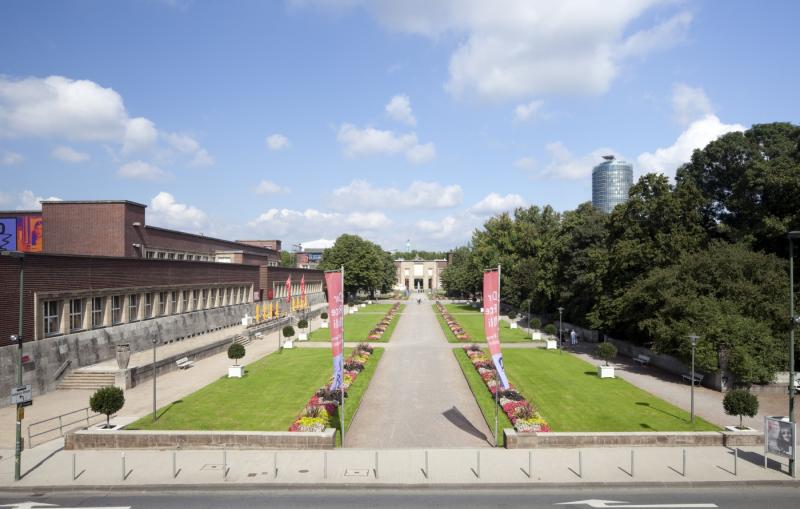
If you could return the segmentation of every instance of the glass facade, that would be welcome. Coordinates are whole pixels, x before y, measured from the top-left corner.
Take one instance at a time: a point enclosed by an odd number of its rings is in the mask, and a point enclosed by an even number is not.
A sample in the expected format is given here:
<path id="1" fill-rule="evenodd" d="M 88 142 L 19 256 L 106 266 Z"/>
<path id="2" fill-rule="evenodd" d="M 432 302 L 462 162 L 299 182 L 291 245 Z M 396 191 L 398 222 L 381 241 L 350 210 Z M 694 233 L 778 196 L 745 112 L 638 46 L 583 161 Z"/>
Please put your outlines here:
<path id="1" fill-rule="evenodd" d="M 606 161 L 594 167 L 592 174 L 592 202 L 594 207 L 606 213 L 610 213 L 617 204 L 624 203 L 628 198 L 628 194 L 633 182 L 633 167 L 630 163 L 616 159 L 612 156 L 604 156 Z"/>

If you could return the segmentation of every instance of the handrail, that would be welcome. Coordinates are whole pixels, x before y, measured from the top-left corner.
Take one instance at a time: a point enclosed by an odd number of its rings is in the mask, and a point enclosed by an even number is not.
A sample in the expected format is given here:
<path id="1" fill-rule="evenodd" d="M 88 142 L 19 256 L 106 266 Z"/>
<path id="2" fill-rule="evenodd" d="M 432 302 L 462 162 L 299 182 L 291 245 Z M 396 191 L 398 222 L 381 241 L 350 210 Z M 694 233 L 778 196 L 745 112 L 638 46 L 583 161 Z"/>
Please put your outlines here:
<path id="1" fill-rule="evenodd" d="M 53 378 L 57 380 L 65 371 L 67 367 L 71 364 L 71 359 L 67 359 L 56 371 L 56 372 Z"/>
<path id="2" fill-rule="evenodd" d="M 90 419 L 103 415 L 98 413 L 90 415 L 90 408 L 86 407 L 78 410 L 73 411 L 29 424 L 27 429 L 28 441 L 28 447 L 32 446 L 32 438 L 47 434 L 58 430 L 63 438 L 65 427 L 68 432 L 78 426 L 72 426 L 85 421 L 87 427 L 90 423 Z M 59 424 L 40 432 L 31 434 L 31 428 L 35 426 L 57 420 Z M 64 422 L 64 418 L 82 412 L 86 415 L 72 421 Z"/>

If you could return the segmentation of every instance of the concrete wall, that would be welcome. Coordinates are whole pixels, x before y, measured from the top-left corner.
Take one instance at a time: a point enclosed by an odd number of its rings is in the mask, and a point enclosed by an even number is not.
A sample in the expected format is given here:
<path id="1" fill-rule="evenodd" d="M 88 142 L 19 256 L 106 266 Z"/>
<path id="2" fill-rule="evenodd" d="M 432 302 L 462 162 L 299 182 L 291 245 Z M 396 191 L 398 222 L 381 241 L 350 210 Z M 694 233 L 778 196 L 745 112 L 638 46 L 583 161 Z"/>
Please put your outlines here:
<path id="1" fill-rule="evenodd" d="M 563 433 L 559 432 L 537 433 L 518 433 L 512 429 L 503 429 L 506 442 L 506 448 L 512 449 L 521 448 L 568 448 L 591 447 L 629 447 L 634 446 L 645 447 L 668 446 L 750 446 L 763 445 L 763 433 L 755 431 L 751 432 L 644 432 L 622 433 L 607 432 L 587 433 Z"/>
<path id="2" fill-rule="evenodd" d="M 98 363 L 115 357 L 117 344 L 127 343 L 131 345 L 131 352 L 152 348 L 152 337 L 158 337 L 163 342 L 187 337 L 238 324 L 249 309 L 250 304 L 237 305 L 188 313 L 59 336 L 23 344 L 23 354 L 30 357 L 30 361 L 23 365 L 23 384 L 32 384 L 34 396 L 53 390 L 67 371 Z M 11 388 L 16 385 L 17 346 L 12 345 L 0 347 L 0 394 L 10 395 Z M 1 397 L 0 406 L 7 406 L 10 402 L 9 398 Z"/>
<path id="3" fill-rule="evenodd" d="M 335 449 L 336 429 L 329 428 L 320 433 L 302 432 L 194 431 L 148 431 L 82 430 L 68 433 L 65 438 L 65 450 L 100 449 L 178 449 L 182 448 L 201 449 Z"/>

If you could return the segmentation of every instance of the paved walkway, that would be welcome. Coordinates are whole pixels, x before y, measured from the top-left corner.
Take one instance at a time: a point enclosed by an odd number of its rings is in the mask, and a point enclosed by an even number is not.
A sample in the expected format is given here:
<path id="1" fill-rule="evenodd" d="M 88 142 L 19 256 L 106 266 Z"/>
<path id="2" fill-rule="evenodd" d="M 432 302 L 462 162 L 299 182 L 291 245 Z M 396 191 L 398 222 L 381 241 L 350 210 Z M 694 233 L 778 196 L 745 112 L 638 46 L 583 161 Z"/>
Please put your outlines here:
<path id="1" fill-rule="evenodd" d="M 420 305 L 409 300 L 384 354 L 346 437 L 346 447 L 383 448 L 439 447 L 444 448 L 489 447 L 492 436 L 453 353 L 453 346 L 446 341 L 429 302 L 425 297 Z"/>

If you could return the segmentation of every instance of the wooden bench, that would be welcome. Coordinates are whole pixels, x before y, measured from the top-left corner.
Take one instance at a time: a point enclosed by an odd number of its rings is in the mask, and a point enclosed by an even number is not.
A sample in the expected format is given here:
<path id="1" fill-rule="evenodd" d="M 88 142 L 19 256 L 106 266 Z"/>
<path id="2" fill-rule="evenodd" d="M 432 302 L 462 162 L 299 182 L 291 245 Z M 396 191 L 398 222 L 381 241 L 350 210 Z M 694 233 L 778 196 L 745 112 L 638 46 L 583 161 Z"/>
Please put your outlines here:
<path id="1" fill-rule="evenodd" d="M 692 381 L 692 376 L 690 373 L 686 373 L 682 375 L 682 378 L 688 382 L 693 384 L 700 384 L 702 381 L 705 375 L 701 374 L 695 373 L 694 378 Z"/>
<path id="2" fill-rule="evenodd" d="M 185 369 L 190 367 L 193 366 L 193 362 L 186 357 L 184 357 L 177 360 L 176 364 L 179 369 Z"/>
<path id="3" fill-rule="evenodd" d="M 651 360 L 649 356 L 642 354 L 640 354 L 633 358 L 634 363 L 644 366 L 649 364 Z"/>

